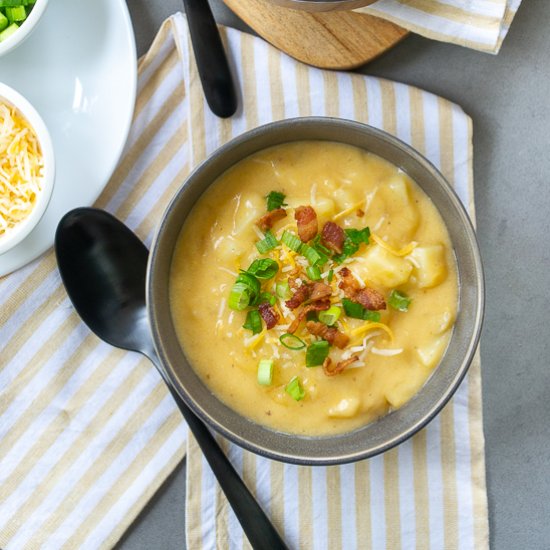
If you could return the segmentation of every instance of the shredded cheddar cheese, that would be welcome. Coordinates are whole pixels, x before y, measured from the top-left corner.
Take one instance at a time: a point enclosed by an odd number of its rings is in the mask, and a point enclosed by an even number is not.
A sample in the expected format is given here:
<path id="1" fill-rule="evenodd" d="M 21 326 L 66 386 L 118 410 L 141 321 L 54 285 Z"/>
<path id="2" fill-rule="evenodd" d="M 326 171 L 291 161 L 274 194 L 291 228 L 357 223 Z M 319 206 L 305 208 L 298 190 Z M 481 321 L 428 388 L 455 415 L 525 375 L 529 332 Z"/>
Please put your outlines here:
<path id="1" fill-rule="evenodd" d="M 27 122 L 16 109 L 0 102 L 0 237 L 29 215 L 35 205 L 37 197 L 42 188 L 44 166 L 43 159 L 38 140 L 34 132 Z"/>
<path id="2" fill-rule="evenodd" d="M 360 208 L 365 204 L 366 200 L 367 199 L 363 199 L 350 207 L 342 211 L 341 211 L 332 217 L 332 221 L 335 221 L 343 217 L 344 217 Z"/>
<path id="3" fill-rule="evenodd" d="M 381 329 L 385 331 L 390 337 L 393 342 L 394 338 L 394 335 L 392 331 L 386 324 L 377 322 L 368 322 L 363 325 L 351 331 L 351 336 L 356 337 L 362 335 L 368 331 L 375 329 Z"/>
<path id="4" fill-rule="evenodd" d="M 414 241 L 410 242 L 409 244 L 400 249 L 396 249 L 390 246 L 390 245 L 377 235 L 371 232 L 371 238 L 380 246 L 389 252 L 397 256 L 405 256 L 411 253 L 418 244 Z"/>

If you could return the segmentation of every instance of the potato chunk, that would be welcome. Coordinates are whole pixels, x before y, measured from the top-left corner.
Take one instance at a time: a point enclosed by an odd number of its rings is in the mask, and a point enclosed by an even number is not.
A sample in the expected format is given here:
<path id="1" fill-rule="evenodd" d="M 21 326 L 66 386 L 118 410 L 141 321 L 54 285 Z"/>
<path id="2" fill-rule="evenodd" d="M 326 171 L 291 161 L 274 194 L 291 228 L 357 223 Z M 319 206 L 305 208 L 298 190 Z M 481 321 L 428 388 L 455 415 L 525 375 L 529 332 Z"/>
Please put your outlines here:
<path id="1" fill-rule="evenodd" d="M 335 211 L 335 204 L 332 199 L 323 197 L 324 198 L 319 198 L 313 207 L 316 212 L 320 220 L 328 220 L 332 218 L 336 212 Z"/>
<path id="2" fill-rule="evenodd" d="M 328 416 L 334 418 L 348 418 L 352 417 L 356 415 L 359 409 L 360 401 L 357 397 L 342 398 L 335 406 L 329 408 L 328 412 Z"/>
<path id="3" fill-rule="evenodd" d="M 391 245 L 398 248 L 410 242 L 418 226 L 420 218 L 417 206 L 410 198 L 408 178 L 405 174 L 396 174 L 387 183 L 380 185 L 367 211 L 367 215 L 377 234 L 387 238 Z"/>
<path id="4" fill-rule="evenodd" d="M 387 288 L 393 288 L 401 285 L 407 282 L 412 271 L 412 265 L 402 258 L 394 255 L 385 249 L 377 245 L 369 247 L 364 257 L 364 263 L 361 264 L 366 267 L 367 272 L 366 276 L 369 281 Z"/>
<path id="5" fill-rule="evenodd" d="M 389 384 L 385 392 L 385 397 L 392 408 L 397 409 L 409 401 L 419 390 L 425 382 L 426 378 L 426 369 L 421 365 L 412 361 L 408 366 L 400 368 L 399 376 L 393 376 L 393 383 Z"/>
<path id="6" fill-rule="evenodd" d="M 245 232 L 251 232 L 255 223 L 265 212 L 265 200 L 261 195 L 252 193 L 246 196 L 243 195 L 235 208 L 233 222 L 233 229 L 232 234 L 238 236 L 242 235 Z"/>
<path id="7" fill-rule="evenodd" d="M 448 341 L 447 335 L 444 335 L 423 346 L 416 349 L 416 353 L 422 365 L 431 369 L 435 367 L 439 362 L 446 348 Z"/>
<path id="8" fill-rule="evenodd" d="M 445 249 L 443 245 L 438 244 L 427 246 L 418 246 L 410 254 L 414 263 L 418 265 L 415 272 L 419 288 L 430 288 L 436 286 L 444 281 L 447 275 L 447 268 L 445 256 Z"/>

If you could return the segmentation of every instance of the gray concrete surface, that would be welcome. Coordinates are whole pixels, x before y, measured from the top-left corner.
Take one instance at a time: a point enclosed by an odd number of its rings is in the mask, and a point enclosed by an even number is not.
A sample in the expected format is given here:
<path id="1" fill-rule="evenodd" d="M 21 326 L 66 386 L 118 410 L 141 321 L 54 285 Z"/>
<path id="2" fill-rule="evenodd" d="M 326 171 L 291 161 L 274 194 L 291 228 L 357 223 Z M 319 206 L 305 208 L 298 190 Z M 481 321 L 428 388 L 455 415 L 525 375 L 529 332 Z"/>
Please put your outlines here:
<path id="1" fill-rule="evenodd" d="M 550 0 L 525 0 L 500 53 L 497 57 L 413 36 L 360 71 L 416 85 L 458 102 L 474 119 L 475 181 L 479 239 L 485 266 L 488 291 L 486 317 L 481 347 L 483 380 L 484 420 L 492 549 L 550 549 L 550 347 L 549 343 L 550 291 L 550 192 Z M 168 550 L 184 548 L 184 503 L 185 475 L 183 464 L 172 476 L 125 536 L 118 548 L 126 550 Z M 139 53 L 145 52 L 162 20 L 181 8 L 179 0 L 131 0 L 129 5 L 135 28 Z M 218 22 L 246 29 L 218 0 L 212 3 Z"/>

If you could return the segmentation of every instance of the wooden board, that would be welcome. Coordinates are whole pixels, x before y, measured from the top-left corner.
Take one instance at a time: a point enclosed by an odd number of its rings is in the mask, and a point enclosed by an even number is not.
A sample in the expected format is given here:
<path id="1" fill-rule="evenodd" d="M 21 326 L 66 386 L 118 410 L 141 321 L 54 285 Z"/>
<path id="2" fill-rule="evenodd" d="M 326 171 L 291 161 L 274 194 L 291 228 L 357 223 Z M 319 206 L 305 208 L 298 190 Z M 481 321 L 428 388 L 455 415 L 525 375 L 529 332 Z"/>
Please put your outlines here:
<path id="1" fill-rule="evenodd" d="M 276 6 L 268 0 L 224 0 L 226 5 L 261 36 L 276 47 L 300 61 L 320 68 L 339 69 L 352 69 L 367 63 L 399 42 L 408 34 L 406 30 L 387 21 L 371 16 L 350 11 L 308 12 Z"/>

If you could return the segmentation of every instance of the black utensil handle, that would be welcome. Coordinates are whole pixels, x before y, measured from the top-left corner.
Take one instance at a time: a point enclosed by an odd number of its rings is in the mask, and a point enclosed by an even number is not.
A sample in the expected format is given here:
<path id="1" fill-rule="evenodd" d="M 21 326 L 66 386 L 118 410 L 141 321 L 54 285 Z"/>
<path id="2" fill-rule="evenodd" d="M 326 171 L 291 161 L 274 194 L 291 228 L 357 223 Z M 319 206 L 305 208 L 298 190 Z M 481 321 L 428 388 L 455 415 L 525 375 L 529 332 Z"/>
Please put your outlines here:
<path id="1" fill-rule="evenodd" d="M 185 8 L 196 62 L 204 93 L 208 104 L 213 113 L 220 117 L 225 118 L 232 116 L 237 108 L 237 100 L 235 88 L 226 55 L 216 23 L 207 0 L 184 0 Z"/>
<path id="2" fill-rule="evenodd" d="M 234 468 L 206 426 L 187 406 L 173 387 L 155 351 L 151 349 L 146 353 L 157 367 L 177 405 L 185 419 L 218 481 L 245 533 L 250 543 L 255 550 L 288 550 L 287 546 L 269 519 Z"/>

